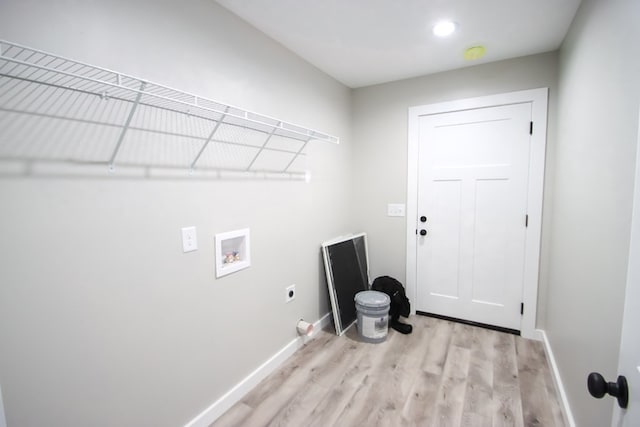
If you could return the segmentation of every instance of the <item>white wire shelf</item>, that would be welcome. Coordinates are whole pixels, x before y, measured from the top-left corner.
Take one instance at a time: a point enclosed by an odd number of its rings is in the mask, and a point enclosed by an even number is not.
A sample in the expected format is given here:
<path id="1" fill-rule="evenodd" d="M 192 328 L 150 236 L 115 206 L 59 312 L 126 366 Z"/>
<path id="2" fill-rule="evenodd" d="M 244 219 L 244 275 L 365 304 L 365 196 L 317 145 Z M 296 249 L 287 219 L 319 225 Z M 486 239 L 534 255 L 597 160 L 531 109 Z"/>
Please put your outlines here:
<path id="1" fill-rule="evenodd" d="M 339 143 L 338 137 L 137 78 L 9 42 L 0 40 L 0 159 L 34 161 L 66 161 L 107 165 L 112 172 L 117 165 L 178 168 L 183 167 L 189 170 L 214 170 L 292 175 L 305 175 L 306 147 L 310 141 Z"/>

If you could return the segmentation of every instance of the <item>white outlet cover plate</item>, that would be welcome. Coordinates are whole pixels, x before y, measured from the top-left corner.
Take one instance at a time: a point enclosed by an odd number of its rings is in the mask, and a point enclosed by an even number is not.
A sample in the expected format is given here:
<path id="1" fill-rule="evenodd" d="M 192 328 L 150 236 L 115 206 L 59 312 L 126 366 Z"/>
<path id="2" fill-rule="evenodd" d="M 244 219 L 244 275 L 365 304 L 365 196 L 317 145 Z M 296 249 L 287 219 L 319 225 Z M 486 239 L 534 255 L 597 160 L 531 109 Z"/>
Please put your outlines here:
<path id="1" fill-rule="evenodd" d="M 391 217 L 404 217 L 406 209 L 405 204 L 390 203 L 388 206 L 387 215 Z"/>
<path id="2" fill-rule="evenodd" d="M 189 252 L 194 251 L 198 249 L 197 241 L 196 228 L 195 226 L 189 227 L 182 228 L 183 252 Z"/>

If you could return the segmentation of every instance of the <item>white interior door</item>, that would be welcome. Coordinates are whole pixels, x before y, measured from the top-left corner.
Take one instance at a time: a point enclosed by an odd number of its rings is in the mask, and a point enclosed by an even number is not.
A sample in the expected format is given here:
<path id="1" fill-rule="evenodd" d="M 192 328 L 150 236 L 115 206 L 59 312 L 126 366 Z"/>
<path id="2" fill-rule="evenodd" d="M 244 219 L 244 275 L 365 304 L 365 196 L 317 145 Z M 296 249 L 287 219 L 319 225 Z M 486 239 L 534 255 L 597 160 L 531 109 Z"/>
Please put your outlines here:
<path id="1" fill-rule="evenodd" d="M 625 301 L 618 373 L 627 379 L 629 391 L 629 400 L 627 409 L 623 410 L 616 404 L 612 422 L 612 426 L 621 427 L 621 426 L 630 427 L 640 426 L 640 340 L 637 329 L 640 324 L 640 127 L 638 133 L 638 143 L 636 161 L 636 169 L 630 250 L 629 252 L 627 284 Z M 610 381 L 616 381 L 613 377 Z"/>
<path id="2" fill-rule="evenodd" d="M 421 116 L 419 124 L 418 219 L 417 250 L 417 310 L 516 330 L 520 330 L 525 255 L 530 143 L 531 103 L 515 104 Z"/>

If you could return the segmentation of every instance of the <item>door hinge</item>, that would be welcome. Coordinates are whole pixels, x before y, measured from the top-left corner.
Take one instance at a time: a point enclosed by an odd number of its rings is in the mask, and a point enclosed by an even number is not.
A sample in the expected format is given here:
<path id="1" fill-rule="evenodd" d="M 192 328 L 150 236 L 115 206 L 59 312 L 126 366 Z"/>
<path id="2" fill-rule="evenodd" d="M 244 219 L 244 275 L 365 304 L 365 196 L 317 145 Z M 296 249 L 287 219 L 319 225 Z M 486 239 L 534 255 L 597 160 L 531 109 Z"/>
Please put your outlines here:
<path id="1" fill-rule="evenodd" d="M 520 310 L 521 315 L 523 315 L 524 311 L 524 303 L 521 303 Z"/>
<path id="2" fill-rule="evenodd" d="M 525 227 L 528 227 L 528 214 L 526 214 L 525 217 Z"/>
<path id="3" fill-rule="evenodd" d="M 532 135 L 533 133 L 533 121 L 530 121 L 529 134 Z"/>

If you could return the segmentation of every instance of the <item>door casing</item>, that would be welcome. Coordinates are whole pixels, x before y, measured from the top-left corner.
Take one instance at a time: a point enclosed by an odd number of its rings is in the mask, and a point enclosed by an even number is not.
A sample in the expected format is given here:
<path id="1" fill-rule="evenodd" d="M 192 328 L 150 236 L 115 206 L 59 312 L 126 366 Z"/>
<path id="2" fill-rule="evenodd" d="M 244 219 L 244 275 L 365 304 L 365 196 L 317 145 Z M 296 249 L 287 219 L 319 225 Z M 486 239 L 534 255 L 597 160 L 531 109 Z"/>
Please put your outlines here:
<path id="1" fill-rule="evenodd" d="M 542 336 L 536 329 L 536 322 L 543 198 L 544 174 L 546 143 L 548 88 L 534 89 L 411 107 L 408 112 L 407 208 L 406 249 L 407 256 L 406 273 L 406 291 L 410 301 L 416 301 L 417 291 L 416 260 L 418 217 L 417 207 L 418 197 L 419 120 L 421 116 L 520 103 L 532 103 L 533 134 L 531 136 L 531 150 L 529 160 L 529 172 L 527 205 L 528 225 L 526 232 L 526 238 L 523 295 L 524 310 L 521 327 L 521 335 L 526 338 L 541 340 Z M 415 304 L 412 311 L 415 313 Z"/>

